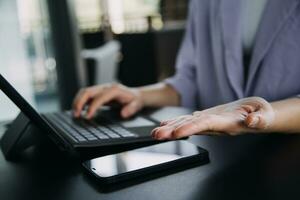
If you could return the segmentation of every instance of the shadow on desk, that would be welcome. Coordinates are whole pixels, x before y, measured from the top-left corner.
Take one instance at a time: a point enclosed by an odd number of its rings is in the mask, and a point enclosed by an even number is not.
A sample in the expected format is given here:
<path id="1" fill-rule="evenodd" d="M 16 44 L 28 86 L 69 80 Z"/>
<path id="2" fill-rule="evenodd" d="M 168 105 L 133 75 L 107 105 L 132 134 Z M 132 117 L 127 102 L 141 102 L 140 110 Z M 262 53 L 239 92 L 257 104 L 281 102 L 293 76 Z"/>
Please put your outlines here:
<path id="1" fill-rule="evenodd" d="M 92 159 L 91 155 L 88 151 L 88 157 L 78 157 L 77 155 L 65 154 L 60 151 L 52 142 L 43 141 L 37 145 L 29 148 L 20 154 L 18 158 L 12 162 L 15 165 L 29 169 L 28 173 L 33 175 L 31 178 L 33 182 L 43 182 L 48 185 L 54 185 L 64 187 L 64 184 L 70 177 L 79 175 L 82 179 L 85 182 L 96 191 L 103 193 L 107 193 L 123 189 L 148 181 L 161 177 L 166 176 L 195 167 L 209 163 L 209 157 L 195 163 L 190 163 L 183 166 L 178 166 L 175 168 L 149 174 L 137 177 L 124 181 L 120 181 L 116 183 L 103 183 L 89 173 L 81 164 L 81 163 L 87 159 Z M 99 156 L 115 153 L 118 153 L 123 151 L 143 147 L 159 143 L 161 142 L 148 142 L 146 143 L 139 143 L 127 145 L 120 145 L 113 147 L 101 148 L 100 152 L 92 154 Z M 35 189 L 39 190 L 41 188 L 38 187 Z M 53 182 L 50 180 L 56 180 Z M 50 182 L 45 182 L 46 180 Z"/>
<path id="2" fill-rule="evenodd" d="M 205 185 L 200 184 L 201 192 L 199 192 L 199 199 L 256 199 L 300 199 L 300 193 L 299 189 L 300 183 L 300 136 L 294 135 L 280 135 L 272 134 L 268 136 L 241 136 L 232 139 L 239 143 L 238 140 L 247 138 L 251 140 L 254 139 L 250 145 L 245 145 L 244 148 L 237 148 L 238 150 L 242 150 L 242 152 L 237 152 L 235 158 L 228 163 L 227 162 L 230 156 L 226 154 L 222 154 L 227 157 L 226 161 L 222 158 L 215 160 L 218 166 L 222 166 L 214 171 L 214 173 L 205 181 Z M 227 146 L 229 152 L 230 147 Z M 225 163 L 217 163 L 221 161 Z"/>
<path id="3" fill-rule="evenodd" d="M 151 200 L 155 199 L 172 200 L 216 200 L 236 199 L 240 200 L 255 199 L 271 200 L 292 199 L 299 199 L 300 195 L 300 136 L 292 135 L 276 135 L 272 134 L 266 136 L 250 135 L 246 136 L 230 137 L 193 136 L 190 141 L 208 150 L 210 155 L 210 163 L 205 165 L 167 176 L 170 173 L 163 173 L 164 177 L 149 177 L 133 181 L 107 188 L 102 186 L 94 179 L 85 174 L 78 160 L 71 157 L 67 157 L 56 148 L 50 148 L 46 146 L 30 148 L 18 162 L 7 162 L 0 154 L 0 170 L 1 174 L 0 185 L 0 199 L 10 200 L 21 199 L 65 200 L 100 199 L 104 200 L 121 199 L 136 199 Z M 120 190 L 120 186 L 127 189 Z"/>

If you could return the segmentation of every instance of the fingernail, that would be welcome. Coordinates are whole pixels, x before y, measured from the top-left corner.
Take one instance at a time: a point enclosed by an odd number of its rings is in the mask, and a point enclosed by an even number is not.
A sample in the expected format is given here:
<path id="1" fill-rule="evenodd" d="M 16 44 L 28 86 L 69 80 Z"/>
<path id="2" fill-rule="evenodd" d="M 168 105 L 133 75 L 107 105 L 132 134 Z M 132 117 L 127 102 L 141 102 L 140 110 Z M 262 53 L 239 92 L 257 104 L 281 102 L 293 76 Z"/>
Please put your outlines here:
<path id="1" fill-rule="evenodd" d="M 156 138 L 156 130 L 154 130 L 151 132 L 151 136 L 154 138 Z"/>
<path id="2" fill-rule="evenodd" d="M 88 115 L 84 115 L 84 118 L 88 120 L 92 118 L 92 114 L 86 114 Z"/>
<path id="3" fill-rule="evenodd" d="M 155 138 L 155 132 L 152 132 L 151 134 L 152 138 Z"/>
<path id="4" fill-rule="evenodd" d="M 126 118 L 129 116 L 128 113 L 123 113 L 123 117 Z"/>
<path id="5" fill-rule="evenodd" d="M 121 116 L 124 118 L 126 118 L 128 114 L 126 111 L 122 110 L 121 112 Z"/>
<path id="6" fill-rule="evenodd" d="M 162 137 L 157 137 L 159 138 L 155 138 L 158 140 L 166 140 Z"/>
<path id="7" fill-rule="evenodd" d="M 155 132 L 154 137 L 156 140 L 160 140 L 161 136 L 160 138 L 157 132 Z"/>
<path id="8" fill-rule="evenodd" d="M 259 120 L 259 118 L 257 117 L 253 117 L 253 118 L 250 124 L 249 123 L 249 127 L 255 127 L 257 124 Z"/>

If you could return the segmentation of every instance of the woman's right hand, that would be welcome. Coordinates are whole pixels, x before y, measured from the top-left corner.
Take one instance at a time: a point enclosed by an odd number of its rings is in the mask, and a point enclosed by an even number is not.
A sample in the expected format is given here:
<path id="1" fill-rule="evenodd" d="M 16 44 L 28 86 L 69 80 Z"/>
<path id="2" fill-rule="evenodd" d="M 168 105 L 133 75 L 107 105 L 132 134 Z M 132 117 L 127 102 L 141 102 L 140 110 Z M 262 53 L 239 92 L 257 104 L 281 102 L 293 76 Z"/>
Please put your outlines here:
<path id="1" fill-rule="evenodd" d="M 113 83 L 115 84 L 108 84 L 89 87 L 81 89 L 76 96 L 73 103 L 73 109 L 74 117 L 80 117 L 81 113 L 85 106 L 87 106 L 87 112 L 85 117 L 90 120 L 94 116 L 98 109 L 99 109 L 104 105 L 110 103 L 114 101 L 118 103 L 122 106 L 121 113 L 120 113 L 123 118 L 127 118 L 133 115 L 143 108 L 144 104 L 140 92 L 136 89 L 129 88 L 123 85 Z"/>

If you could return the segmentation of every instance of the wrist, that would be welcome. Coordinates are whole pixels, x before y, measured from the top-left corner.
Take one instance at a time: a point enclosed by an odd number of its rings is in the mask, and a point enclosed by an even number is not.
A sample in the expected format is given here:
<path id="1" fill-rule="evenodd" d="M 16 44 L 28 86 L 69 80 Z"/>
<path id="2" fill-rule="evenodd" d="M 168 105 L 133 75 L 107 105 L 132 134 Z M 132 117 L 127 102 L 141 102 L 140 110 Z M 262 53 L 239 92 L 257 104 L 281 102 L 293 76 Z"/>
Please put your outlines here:
<path id="1" fill-rule="evenodd" d="M 177 92 L 173 88 L 168 85 L 164 83 L 158 83 L 153 85 L 138 87 L 133 89 L 136 91 L 136 92 L 141 103 L 146 107 L 152 107 L 171 106 L 178 106 L 179 104 L 179 96 Z"/>
<path id="2" fill-rule="evenodd" d="M 273 132 L 283 132 L 288 133 L 297 132 L 299 129 L 299 125 L 298 127 L 299 122 L 299 118 L 298 117 L 300 112 L 299 106 L 300 100 L 297 98 L 292 98 L 288 99 L 272 102 L 271 105 L 274 111 L 274 118 L 273 123 L 271 128 Z"/>
<path id="3" fill-rule="evenodd" d="M 151 106 L 151 102 L 149 102 L 149 98 L 147 96 L 147 91 L 143 91 L 145 90 L 142 88 L 135 88 L 136 94 L 139 101 L 143 107 L 147 107 Z"/>
<path id="4" fill-rule="evenodd" d="M 278 109 L 271 103 L 270 103 L 273 113 L 273 118 L 274 119 L 270 120 L 270 123 L 267 129 L 267 132 L 278 132 L 279 130 L 277 126 L 278 116 L 279 116 Z"/>
<path id="5" fill-rule="evenodd" d="M 132 88 L 132 91 L 135 97 L 135 98 L 139 103 L 141 107 L 143 107 L 147 106 L 146 102 L 147 103 L 144 96 L 145 96 L 145 95 L 141 89 L 139 88 Z"/>

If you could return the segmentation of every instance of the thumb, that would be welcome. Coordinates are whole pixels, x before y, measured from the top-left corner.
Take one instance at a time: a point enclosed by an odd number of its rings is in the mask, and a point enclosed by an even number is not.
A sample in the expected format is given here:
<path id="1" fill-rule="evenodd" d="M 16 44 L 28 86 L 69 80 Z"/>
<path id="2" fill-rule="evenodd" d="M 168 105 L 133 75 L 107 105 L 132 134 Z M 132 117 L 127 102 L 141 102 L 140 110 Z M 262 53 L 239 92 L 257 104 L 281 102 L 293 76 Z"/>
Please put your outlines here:
<path id="1" fill-rule="evenodd" d="M 270 123 L 270 119 L 268 119 L 268 115 L 267 114 L 260 111 L 255 112 L 251 113 L 246 117 L 245 121 L 245 125 L 246 123 L 247 127 L 254 129 L 264 129 L 268 127 Z"/>
<path id="2" fill-rule="evenodd" d="M 140 110 L 141 106 L 140 107 L 136 101 L 133 101 L 129 103 L 124 106 L 121 111 L 121 115 L 123 118 L 127 118 L 130 117 Z"/>

